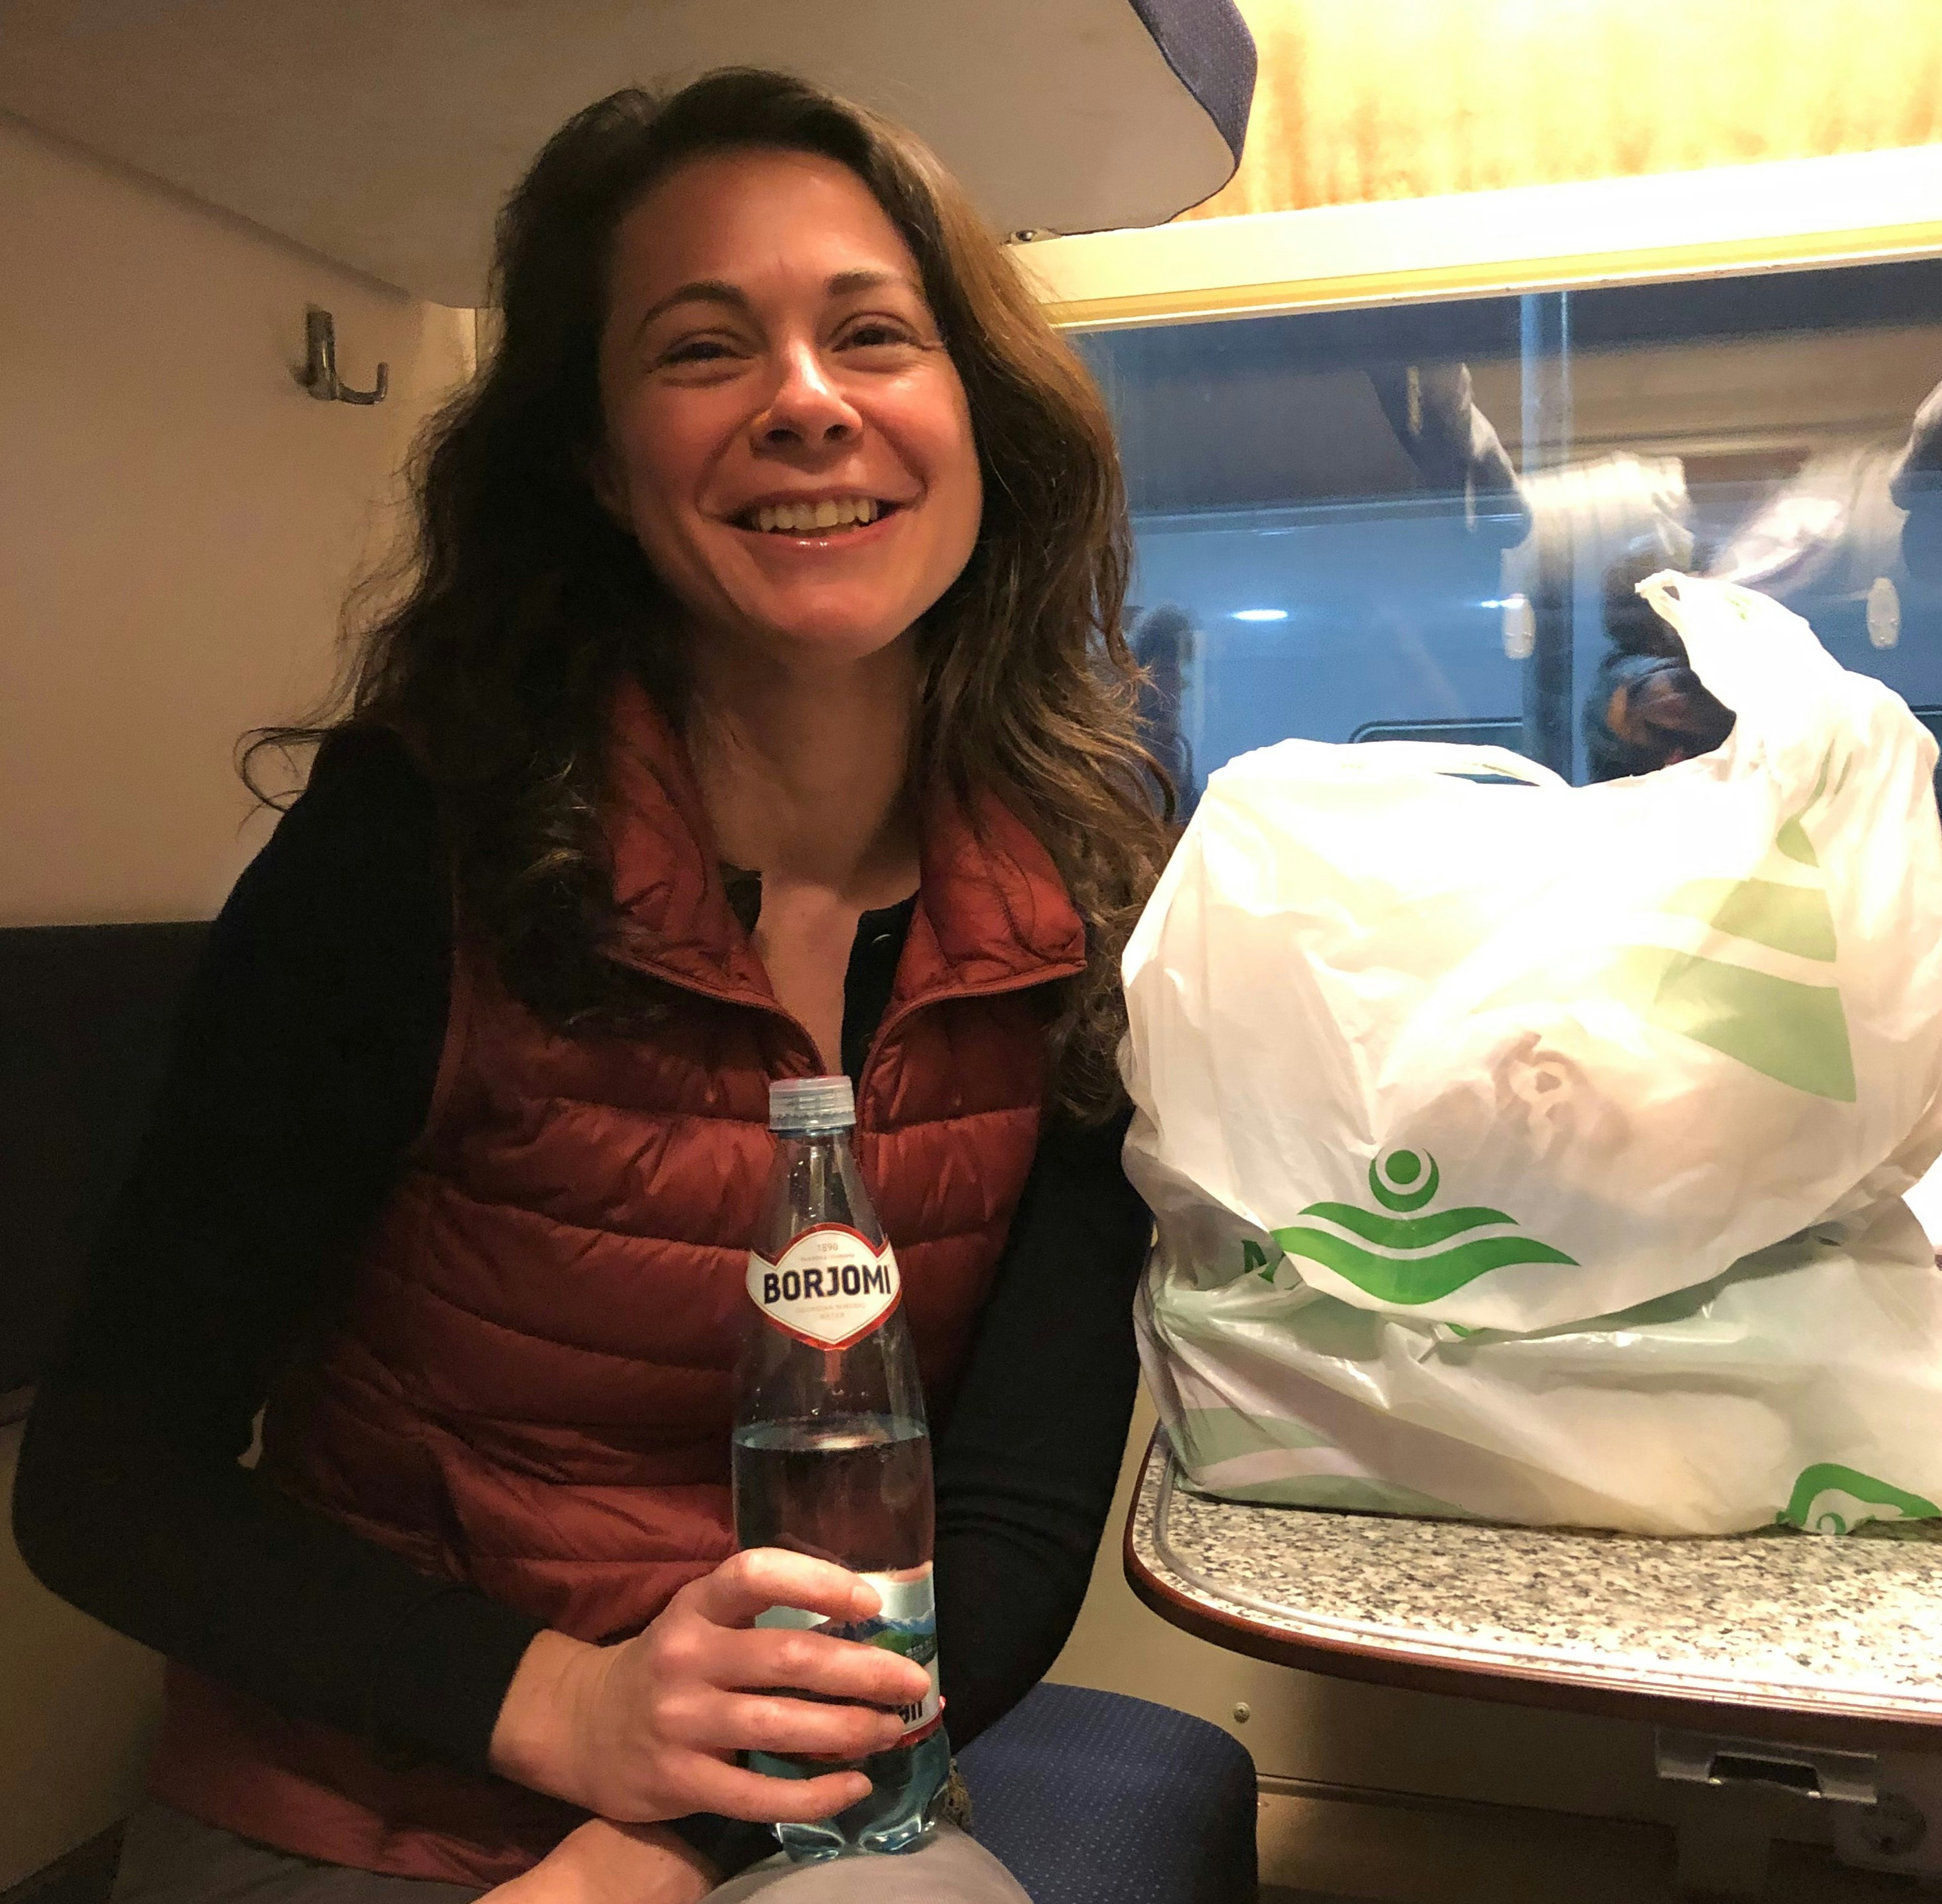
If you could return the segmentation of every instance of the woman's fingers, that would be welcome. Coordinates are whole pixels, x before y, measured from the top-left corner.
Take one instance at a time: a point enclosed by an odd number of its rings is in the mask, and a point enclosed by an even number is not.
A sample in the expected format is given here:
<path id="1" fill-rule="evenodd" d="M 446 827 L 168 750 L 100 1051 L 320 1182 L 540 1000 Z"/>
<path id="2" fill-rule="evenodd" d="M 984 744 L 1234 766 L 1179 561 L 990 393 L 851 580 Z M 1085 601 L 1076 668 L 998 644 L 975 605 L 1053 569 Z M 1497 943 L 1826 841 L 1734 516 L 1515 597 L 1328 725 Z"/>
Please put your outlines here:
<path id="1" fill-rule="evenodd" d="M 925 1669 L 889 1650 L 801 1627 L 754 1627 L 749 1622 L 772 1606 L 798 1607 L 835 1623 L 865 1619 L 881 1608 L 878 1593 L 865 1580 L 832 1563 L 775 1549 L 740 1553 L 681 1591 L 639 1636 L 611 1649 L 582 1647 L 560 1636 L 571 1657 L 550 1681 L 533 1668 L 550 1722 L 565 1741 L 553 1755 L 565 1769 L 522 1773 L 522 1761 L 504 1754 L 502 1768 L 608 1817 L 644 1822 L 702 1810 L 772 1823 L 824 1818 L 860 1800 L 870 1788 L 860 1773 L 832 1771 L 804 1780 L 761 1777 L 725 1762 L 735 1752 L 755 1750 L 837 1763 L 865 1758 L 896 1743 L 902 1728 L 895 1712 L 924 1700 L 930 1685 Z"/>
<path id="2" fill-rule="evenodd" d="M 879 1596 L 859 1576 L 835 1564 L 780 1549 L 761 1548 L 740 1551 L 684 1590 L 695 1611 L 718 1627 L 746 1627 L 770 1607 L 781 1605 L 797 1608 L 840 1622 L 867 1618 L 881 1609 Z"/>
<path id="3" fill-rule="evenodd" d="M 930 1680 L 924 1669 L 899 1653 L 807 1630 L 774 1628 L 743 1630 L 718 1634 L 712 1647 L 710 1679 L 716 1686 L 737 1690 L 790 1689 L 890 1708 L 915 1703 L 926 1697 Z"/>
<path id="4" fill-rule="evenodd" d="M 705 1750 L 755 1750 L 852 1761 L 888 1749 L 901 1739 L 902 1720 L 876 1707 L 826 1704 L 776 1695 L 724 1695 L 709 1700 L 692 1719 L 694 1746 Z"/>
<path id="5" fill-rule="evenodd" d="M 690 1808 L 757 1823 L 806 1823 L 826 1818 L 863 1800 L 871 1789 L 868 1778 L 855 1771 L 832 1772 L 801 1780 L 761 1775 L 711 1758 L 697 1758 L 682 1783 L 685 1796 L 691 1801 Z"/>

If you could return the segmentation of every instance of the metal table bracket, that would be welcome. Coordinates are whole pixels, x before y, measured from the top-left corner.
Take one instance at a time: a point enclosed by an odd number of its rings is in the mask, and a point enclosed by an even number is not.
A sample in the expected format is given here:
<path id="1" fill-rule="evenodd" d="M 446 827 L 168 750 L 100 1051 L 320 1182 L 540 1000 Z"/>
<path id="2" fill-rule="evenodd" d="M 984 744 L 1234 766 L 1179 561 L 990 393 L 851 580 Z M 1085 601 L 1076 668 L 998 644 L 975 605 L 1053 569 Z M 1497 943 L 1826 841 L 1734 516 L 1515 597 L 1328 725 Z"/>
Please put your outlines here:
<path id="1" fill-rule="evenodd" d="M 1837 1804 L 1873 1806 L 1879 1796 L 1879 1761 L 1876 1755 L 1660 1728 L 1656 1731 L 1656 1765 L 1661 1779 L 1714 1786 L 1760 1785 Z"/>

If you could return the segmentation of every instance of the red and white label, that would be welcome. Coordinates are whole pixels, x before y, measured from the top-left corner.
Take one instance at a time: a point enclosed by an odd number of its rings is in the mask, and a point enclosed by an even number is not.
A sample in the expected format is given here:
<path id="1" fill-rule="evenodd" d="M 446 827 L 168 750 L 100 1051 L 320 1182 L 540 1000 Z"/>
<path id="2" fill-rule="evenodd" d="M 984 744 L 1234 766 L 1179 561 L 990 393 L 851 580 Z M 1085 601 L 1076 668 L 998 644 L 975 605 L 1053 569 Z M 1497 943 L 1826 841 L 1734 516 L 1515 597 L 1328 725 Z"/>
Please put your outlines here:
<path id="1" fill-rule="evenodd" d="M 826 1349 L 844 1348 L 874 1331 L 898 1305 L 902 1286 L 893 1250 L 887 1240 L 880 1252 L 859 1233 L 846 1225 L 824 1223 L 804 1231 L 773 1262 L 752 1250 L 746 1275 L 749 1295 L 770 1322 L 806 1344 Z"/>

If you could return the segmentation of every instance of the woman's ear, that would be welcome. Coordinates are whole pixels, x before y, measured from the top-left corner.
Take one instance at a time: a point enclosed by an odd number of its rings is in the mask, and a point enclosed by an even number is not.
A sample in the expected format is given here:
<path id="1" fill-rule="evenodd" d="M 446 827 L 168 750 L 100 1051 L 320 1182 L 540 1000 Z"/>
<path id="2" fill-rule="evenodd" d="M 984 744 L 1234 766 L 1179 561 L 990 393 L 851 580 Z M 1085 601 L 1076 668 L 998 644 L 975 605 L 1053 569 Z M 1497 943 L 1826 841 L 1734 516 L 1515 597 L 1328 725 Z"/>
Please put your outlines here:
<path id="1" fill-rule="evenodd" d="M 620 528 L 632 534 L 633 526 L 625 484 L 620 477 L 608 446 L 603 441 L 587 457 L 583 474 L 598 504 Z"/>

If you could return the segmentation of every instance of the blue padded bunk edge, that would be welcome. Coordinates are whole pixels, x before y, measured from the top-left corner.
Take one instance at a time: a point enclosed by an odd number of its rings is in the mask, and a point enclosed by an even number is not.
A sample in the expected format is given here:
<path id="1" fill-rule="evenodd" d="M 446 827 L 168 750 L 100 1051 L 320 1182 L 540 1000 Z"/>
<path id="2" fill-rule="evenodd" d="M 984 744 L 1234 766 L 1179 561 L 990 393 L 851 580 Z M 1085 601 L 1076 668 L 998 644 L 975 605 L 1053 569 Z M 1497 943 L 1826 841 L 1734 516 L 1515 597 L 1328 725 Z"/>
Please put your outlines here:
<path id="1" fill-rule="evenodd" d="M 1258 51 L 1243 17 L 1231 0 L 1128 0 L 1174 72 L 1210 117 L 1238 167 L 1242 153 L 1257 72 Z"/>
<path id="2" fill-rule="evenodd" d="M 1253 1904 L 1257 1894 L 1255 1767 L 1248 1751 L 1228 1734 L 1201 1719 L 1123 1694 L 1049 1683 L 1037 1686 L 1015 1709 L 966 1749 L 958 1761 L 972 1798 L 974 1836 L 1012 1871 L 1036 1904 Z"/>

